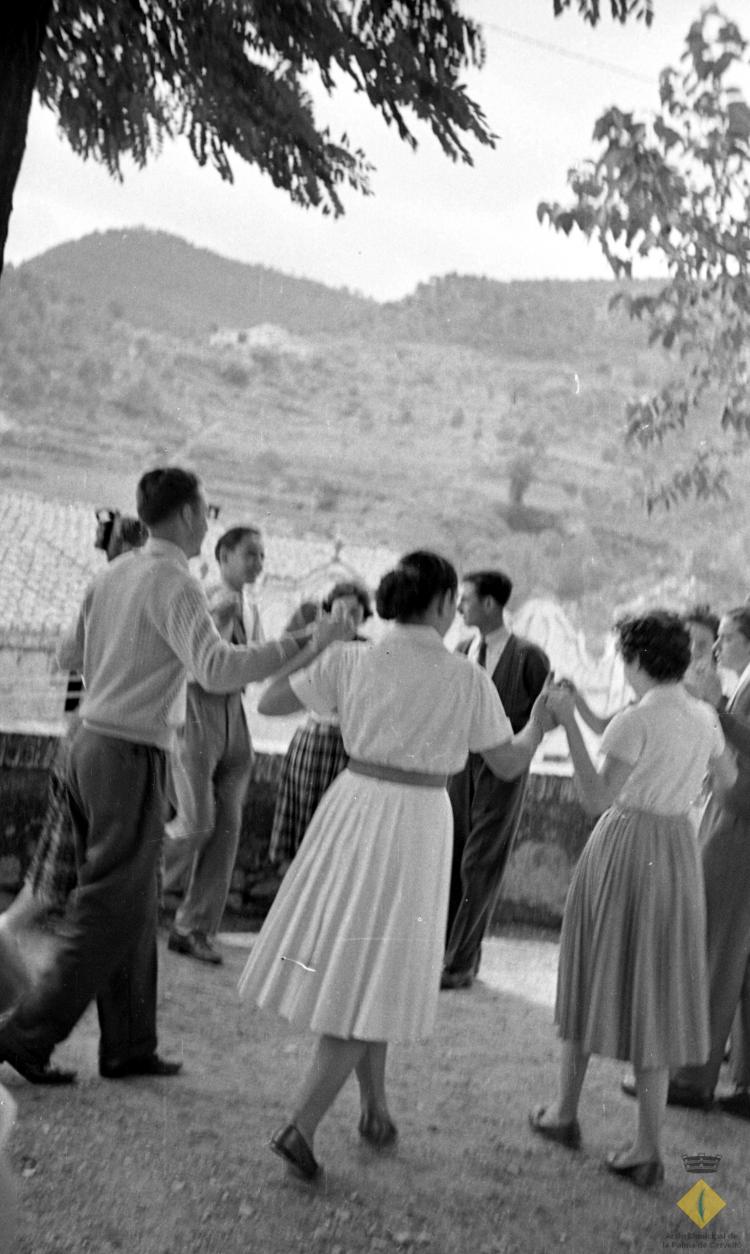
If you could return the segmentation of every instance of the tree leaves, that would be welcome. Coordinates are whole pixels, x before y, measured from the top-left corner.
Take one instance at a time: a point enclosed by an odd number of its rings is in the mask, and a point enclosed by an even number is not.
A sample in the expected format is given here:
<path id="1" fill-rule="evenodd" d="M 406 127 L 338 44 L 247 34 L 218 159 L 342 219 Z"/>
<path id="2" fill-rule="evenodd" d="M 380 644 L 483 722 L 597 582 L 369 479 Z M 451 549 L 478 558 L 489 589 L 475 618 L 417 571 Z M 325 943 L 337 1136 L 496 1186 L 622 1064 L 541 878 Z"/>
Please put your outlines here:
<path id="1" fill-rule="evenodd" d="M 658 259 L 669 278 L 655 296 L 622 292 L 614 299 L 645 324 L 650 344 L 659 344 L 677 365 L 674 375 L 656 394 L 631 400 L 625 410 L 626 439 L 643 451 L 672 437 L 684 443 L 688 423 L 697 412 L 713 411 L 720 429 L 744 440 L 750 435 L 747 399 L 750 349 L 750 109 L 737 86 L 748 65 L 748 46 L 736 25 L 726 20 L 714 4 L 690 26 L 680 70 L 665 68 L 660 77 L 661 112 L 645 122 L 613 106 L 595 122 L 594 139 L 602 149 L 567 176 L 575 200 L 569 205 L 541 202 L 537 217 L 568 235 L 575 226 L 586 238 L 596 240 L 616 277 L 629 279 L 641 258 Z M 699 448 L 690 466 L 680 469 L 664 483 L 650 486 L 645 494 L 647 507 L 672 504 L 683 496 L 726 493 L 729 472 L 716 449 Z"/>
<path id="2" fill-rule="evenodd" d="M 334 91 L 338 74 L 348 75 L 407 144 L 418 144 L 411 117 L 427 123 L 449 158 L 471 162 L 469 140 L 491 146 L 495 140 L 478 105 L 470 99 L 458 77 L 466 68 L 483 64 L 484 46 L 477 25 L 460 15 L 453 0 L 421 0 L 417 8 L 406 0 L 364 0 L 356 5 L 336 0 L 165 0 L 115 5 L 96 0 L 55 0 L 37 84 L 40 100 L 56 112 L 62 130 L 77 153 L 103 161 L 114 176 L 120 178 L 125 156 L 144 166 L 166 138 L 184 134 L 198 163 L 212 165 L 223 179 L 231 182 L 233 157 L 258 166 L 298 204 L 337 214 L 343 213 L 342 184 L 367 194 L 372 167 L 345 135 L 333 144 L 328 131 L 318 126 L 307 84 L 315 72 L 328 92 Z"/>

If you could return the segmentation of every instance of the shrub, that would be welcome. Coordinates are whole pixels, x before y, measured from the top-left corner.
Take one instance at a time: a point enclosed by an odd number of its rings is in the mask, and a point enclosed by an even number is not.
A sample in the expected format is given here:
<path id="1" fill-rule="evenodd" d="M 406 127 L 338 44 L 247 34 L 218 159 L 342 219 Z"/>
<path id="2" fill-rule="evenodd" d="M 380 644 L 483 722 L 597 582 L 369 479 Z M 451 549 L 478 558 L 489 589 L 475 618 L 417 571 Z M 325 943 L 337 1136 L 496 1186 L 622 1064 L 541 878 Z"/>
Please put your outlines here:
<path id="1" fill-rule="evenodd" d="M 219 375 L 223 381 L 238 389 L 244 389 L 249 385 L 251 374 L 247 367 L 238 362 L 231 361 L 220 364 L 218 371 Z"/>

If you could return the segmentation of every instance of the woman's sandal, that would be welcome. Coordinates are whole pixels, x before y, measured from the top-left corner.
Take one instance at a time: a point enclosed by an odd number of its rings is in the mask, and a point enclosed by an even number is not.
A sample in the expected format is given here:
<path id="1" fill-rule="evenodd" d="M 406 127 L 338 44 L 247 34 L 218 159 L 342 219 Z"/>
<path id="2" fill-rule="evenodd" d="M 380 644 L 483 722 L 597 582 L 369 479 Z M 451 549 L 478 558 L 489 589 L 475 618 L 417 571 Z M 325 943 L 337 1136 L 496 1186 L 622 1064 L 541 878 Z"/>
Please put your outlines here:
<path id="1" fill-rule="evenodd" d="M 360 1136 L 372 1146 L 378 1149 L 384 1149 L 393 1145 L 398 1137 L 398 1129 L 388 1116 L 383 1116 L 371 1111 L 364 1111 L 361 1116 L 358 1127 Z"/>
<path id="2" fill-rule="evenodd" d="M 546 1111 L 545 1107 L 539 1106 L 529 1114 L 529 1123 L 532 1130 L 545 1138 L 566 1148 L 577 1150 L 581 1145 L 581 1130 L 577 1119 L 567 1123 L 549 1124 L 542 1122 Z"/>
<path id="3" fill-rule="evenodd" d="M 661 1184 L 664 1179 L 664 1165 L 661 1159 L 657 1158 L 636 1163 L 621 1165 L 617 1163 L 618 1153 L 616 1151 L 607 1155 L 604 1161 L 606 1169 L 616 1175 L 631 1182 L 638 1187 L 645 1189 L 651 1188 Z"/>

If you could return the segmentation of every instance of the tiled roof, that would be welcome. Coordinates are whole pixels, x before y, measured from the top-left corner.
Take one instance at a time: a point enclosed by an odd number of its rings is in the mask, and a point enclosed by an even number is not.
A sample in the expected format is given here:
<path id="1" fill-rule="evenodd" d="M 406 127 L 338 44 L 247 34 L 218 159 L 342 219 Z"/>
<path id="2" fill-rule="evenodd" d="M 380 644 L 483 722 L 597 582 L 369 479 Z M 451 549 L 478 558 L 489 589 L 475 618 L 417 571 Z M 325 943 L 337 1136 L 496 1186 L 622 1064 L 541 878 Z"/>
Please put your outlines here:
<path id="1" fill-rule="evenodd" d="M 0 490 L 0 647 L 52 649 L 61 630 L 71 622 L 87 585 L 105 560 L 101 552 L 93 548 L 95 521 L 91 506 L 44 499 L 30 493 Z M 359 576 L 371 589 L 396 558 L 388 549 L 336 544 L 326 539 L 293 539 L 265 534 L 266 572 L 257 598 L 266 621 L 268 610 L 272 619 L 284 616 L 302 598 L 319 596 L 335 581 Z M 195 573 L 216 577 L 213 547 L 224 526 L 213 521 Z M 275 629 L 280 623 L 267 624 Z"/>

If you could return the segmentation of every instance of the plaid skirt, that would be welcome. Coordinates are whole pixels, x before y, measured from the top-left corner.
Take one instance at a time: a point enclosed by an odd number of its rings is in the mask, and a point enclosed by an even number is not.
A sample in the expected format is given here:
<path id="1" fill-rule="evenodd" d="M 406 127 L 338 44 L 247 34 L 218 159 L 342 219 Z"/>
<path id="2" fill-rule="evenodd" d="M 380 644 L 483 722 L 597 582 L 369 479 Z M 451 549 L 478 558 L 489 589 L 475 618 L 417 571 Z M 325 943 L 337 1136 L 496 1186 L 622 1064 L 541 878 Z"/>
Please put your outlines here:
<path id="1" fill-rule="evenodd" d="M 72 735 L 62 737 L 50 771 L 46 810 L 40 834 L 26 876 L 26 881 L 35 897 L 50 909 L 62 909 L 68 897 L 78 883 L 74 841 L 67 797 L 66 776 Z"/>
<path id="2" fill-rule="evenodd" d="M 323 795 L 333 781 L 345 767 L 348 761 L 339 726 L 311 719 L 295 732 L 281 768 L 269 849 L 269 860 L 276 863 L 292 861 Z"/>

